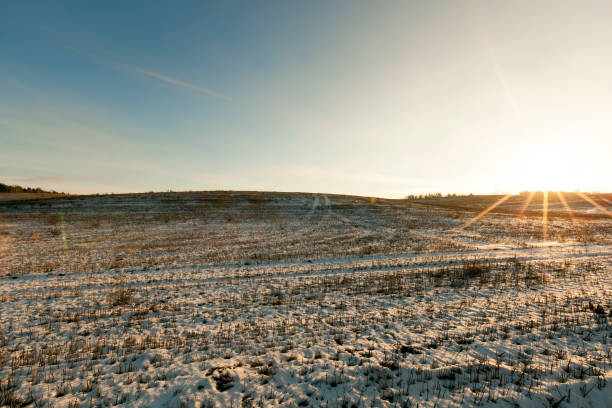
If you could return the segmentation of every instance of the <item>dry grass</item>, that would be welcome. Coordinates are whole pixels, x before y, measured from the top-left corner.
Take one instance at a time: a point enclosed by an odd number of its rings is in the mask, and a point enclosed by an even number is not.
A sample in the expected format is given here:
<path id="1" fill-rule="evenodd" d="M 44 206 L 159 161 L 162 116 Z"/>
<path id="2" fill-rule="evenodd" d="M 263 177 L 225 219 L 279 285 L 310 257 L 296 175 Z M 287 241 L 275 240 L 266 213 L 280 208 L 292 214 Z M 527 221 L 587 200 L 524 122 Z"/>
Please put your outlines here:
<path id="1" fill-rule="evenodd" d="M 453 231 L 475 213 L 409 203 L 329 195 L 330 205 L 307 194 L 270 194 L 218 192 L 58 199 L 2 206 L 3 250 L 0 296 L 0 406 L 267 406 L 469 406 L 500 404 L 555 406 L 580 405 L 609 394 L 612 279 L 610 275 L 610 221 L 585 220 L 577 231 L 569 220 L 553 220 L 548 237 L 561 242 L 542 247 L 539 219 L 496 214 L 461 232 Z"/>

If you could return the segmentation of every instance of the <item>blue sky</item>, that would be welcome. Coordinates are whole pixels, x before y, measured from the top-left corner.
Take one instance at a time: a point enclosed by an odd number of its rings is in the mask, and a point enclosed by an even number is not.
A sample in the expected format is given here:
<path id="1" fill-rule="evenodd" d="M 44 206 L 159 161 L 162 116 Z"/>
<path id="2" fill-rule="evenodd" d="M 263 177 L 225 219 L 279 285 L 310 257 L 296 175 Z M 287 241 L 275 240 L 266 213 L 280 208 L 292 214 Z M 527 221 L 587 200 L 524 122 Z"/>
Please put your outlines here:
<path id="1" fill-rule="evenodd" d="M 327 192 L 396 197 L 419 192 L 491 192 L 543 188 L 609 190 L 612 119 L 612 56 L 609 48 L 611 8 L 608 3 L 549 2 L 356 2 L 74 2 L 5 3 L 0 14 L 0 181 L 82 193 L 162 190 L 241 189 Z"/>

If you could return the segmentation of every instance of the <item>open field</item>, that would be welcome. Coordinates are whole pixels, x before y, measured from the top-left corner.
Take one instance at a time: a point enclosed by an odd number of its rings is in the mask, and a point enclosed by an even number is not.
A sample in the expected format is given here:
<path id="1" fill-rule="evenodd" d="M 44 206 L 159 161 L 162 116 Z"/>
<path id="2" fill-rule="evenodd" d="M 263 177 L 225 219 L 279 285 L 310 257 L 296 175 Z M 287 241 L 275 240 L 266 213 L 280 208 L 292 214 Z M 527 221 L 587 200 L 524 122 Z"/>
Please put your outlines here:
<path id="1" fill-rule="evenodd" d="M 34 199 L 52 198 L 57 197 L 66 196 L 65 194 L 47 193 L 26 193 L 20 192 L 22 193 L 0 193 L 0 202 L 5 201 L 11 201 L 20 200 L 18 201 Z"/>
<path id="2" fill-rule="evenodd" d="M 48 407 L 130 406 L 139 407 L 239 407 L 243 406 L 406 407 L 514 406 L 527 407 L 612 407 L 612 349 L 612 220 L 605 211 L 612 210 L 612 196 L 592 196 L 599 208 L 576 196 L 566 196 L 571 213 L 560 199 L 550 196 L 547 224 L 542 223 L 543 200 L 537 197 L 524 209 L 525 197 L 512 197 L 484 217 L 462 229 L 468 221 L 501 198 L 491 196 L 415 201 L 304 193 L 206 192 L 63 197 L 0 201 L 0 405 Z"/>

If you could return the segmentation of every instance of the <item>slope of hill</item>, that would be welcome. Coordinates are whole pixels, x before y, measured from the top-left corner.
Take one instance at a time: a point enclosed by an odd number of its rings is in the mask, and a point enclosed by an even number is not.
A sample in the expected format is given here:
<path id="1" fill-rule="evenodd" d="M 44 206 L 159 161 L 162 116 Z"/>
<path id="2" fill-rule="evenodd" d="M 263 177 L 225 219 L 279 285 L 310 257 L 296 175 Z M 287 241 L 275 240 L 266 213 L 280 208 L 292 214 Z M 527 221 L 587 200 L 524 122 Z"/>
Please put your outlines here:
<path id="1" fill-rule="evenodd" d="M 576 225 L 569 216 L 551 219 L 544 234 L 541 217 L 494 213 L 462 229 L 484 206 L 482 196 L 464 208 L 438 207 L 424 203 L 325 194 L 234 192 L 202 192 L 63 197 L 0 203 L 0 405 L 180 407 L 279 406 L 345 407 L 448 406 L 608 406 L 612 405 L 610 334 L 612 279 L 612 221 L 608 218 L 584 218 Z"/>
<path id="2" fill-rule="evenodd" d="M 0 201 L 25 200 L 29 199 L 48 198 L 62 195 L 66 195 L 63 193 L 59 193 L 55 191 L 46 191 L 38 187 L 24 187 L 17 185 L 9 185 L 0 183 Z"/>

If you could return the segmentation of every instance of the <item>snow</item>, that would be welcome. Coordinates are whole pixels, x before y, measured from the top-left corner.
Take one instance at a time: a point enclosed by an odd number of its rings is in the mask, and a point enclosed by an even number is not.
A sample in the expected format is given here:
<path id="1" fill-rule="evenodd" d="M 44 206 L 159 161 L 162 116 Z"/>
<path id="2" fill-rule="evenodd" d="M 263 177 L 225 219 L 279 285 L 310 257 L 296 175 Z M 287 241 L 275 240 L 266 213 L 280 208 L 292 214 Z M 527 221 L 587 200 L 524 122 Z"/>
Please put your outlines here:
<path id="1" fill-rule="evenodd" d="M 477 213 L 382 199 L 303 193 L 207 192 L 57 198 L 0 204 L 0 404 L 43 406 L 212 407 L 249 406 L 398 407 L 520 406 L 525 407 L 612 406 L 610 385 L 612 264 L 611 220 L 603 218 L 581 220 L 579 229 L 563 217 L 549 221 L 546 240 L 542 239 L 542 219 L 491 214 L 461 232 L 457 229 Z"/>

